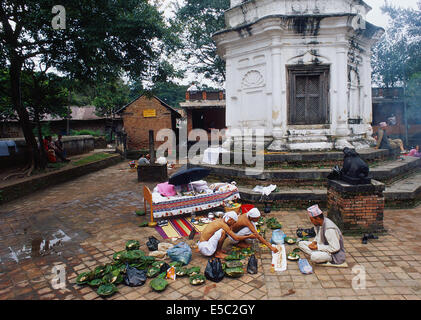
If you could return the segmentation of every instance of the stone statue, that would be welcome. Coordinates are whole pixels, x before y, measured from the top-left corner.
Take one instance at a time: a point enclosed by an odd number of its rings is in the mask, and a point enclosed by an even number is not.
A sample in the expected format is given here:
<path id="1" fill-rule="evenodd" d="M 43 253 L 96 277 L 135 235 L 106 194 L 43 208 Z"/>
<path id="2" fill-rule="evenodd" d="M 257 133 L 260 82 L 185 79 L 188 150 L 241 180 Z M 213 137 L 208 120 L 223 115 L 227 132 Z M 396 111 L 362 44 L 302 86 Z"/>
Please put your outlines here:
<path id="1" fill-rule="evenodd" d="M 333 180 L 341 180 L 353 185 L 366 184 L 370 184 L 371 180 L 369 177 L 369 168 L 366 162 L 362 160 L 357 152 L 353 149 L 348 148 L 344 148 L 344 157 L 343 168 L 340 170 L 338 166 L 334 167 L 332 173 L 328 177 L 328 179 Z"/>

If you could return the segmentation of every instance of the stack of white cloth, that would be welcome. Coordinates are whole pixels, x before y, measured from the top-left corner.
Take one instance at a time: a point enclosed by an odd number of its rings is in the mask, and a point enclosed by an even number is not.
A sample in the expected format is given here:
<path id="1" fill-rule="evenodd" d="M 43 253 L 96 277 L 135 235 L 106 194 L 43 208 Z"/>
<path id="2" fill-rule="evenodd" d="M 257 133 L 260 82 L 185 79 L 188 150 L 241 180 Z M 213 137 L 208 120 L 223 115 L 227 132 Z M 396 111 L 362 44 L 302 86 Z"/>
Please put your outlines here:
<path id="1" fill-rule="evenodd" d="M 268 196 L 278 187 L 275 185 L 271 185 L 266 187 L 261 186 L 257 186 L 252 190 L 255 192 L 262 193 L 260 194 Z"/>
<path id="2" fill-rule="evenodd" d="M 198 193 L 212 193 L 213 191 L 208 187 L 208 183 L 207 182 L 203 180 L 201 180 L 197 181 L 191 182 L 192 187 L 193 185 L 193 190 Z"/>

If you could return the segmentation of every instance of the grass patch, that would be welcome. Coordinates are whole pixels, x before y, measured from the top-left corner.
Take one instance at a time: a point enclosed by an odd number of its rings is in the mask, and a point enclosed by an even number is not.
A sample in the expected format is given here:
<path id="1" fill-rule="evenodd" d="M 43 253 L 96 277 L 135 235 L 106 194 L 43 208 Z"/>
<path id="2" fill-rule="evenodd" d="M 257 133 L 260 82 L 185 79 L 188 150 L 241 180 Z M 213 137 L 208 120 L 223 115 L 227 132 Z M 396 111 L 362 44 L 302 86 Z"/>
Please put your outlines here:
<path id="1" fill-rule="evenodd" d="M 112 156 L 112 154 L 102 153 L 98 153 L 91 155 L 74 162 L 71 163 L 75 166 L 83 165 L 101 160 L 108 158 Z"/>
<path id="2" fill-rule="evenodd" d="M 47 166 L 47 168 L 56 169 L 60 169 L 68 164 L 69 163 L 63 162 L 57 162 L 55 163 L 49 163 Z"/>

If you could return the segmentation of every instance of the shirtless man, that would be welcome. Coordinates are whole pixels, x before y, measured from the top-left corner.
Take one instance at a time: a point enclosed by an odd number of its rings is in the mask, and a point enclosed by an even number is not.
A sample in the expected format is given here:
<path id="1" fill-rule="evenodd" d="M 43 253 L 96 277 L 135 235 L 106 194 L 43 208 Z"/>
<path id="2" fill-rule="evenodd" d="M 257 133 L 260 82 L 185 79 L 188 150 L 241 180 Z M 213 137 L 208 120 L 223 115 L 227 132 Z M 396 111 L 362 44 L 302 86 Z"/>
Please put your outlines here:
<path id="1" fill-rule="evenodd" d="M 238 236 L 231 230 L 231 226 L 238 220 L 238 216 L 235 212 L 231 211 L 226 213 L 222 219 L 218 219 L 208 224 L 202 232 L 198 245 L 199 252 L 206 256 L 210 256 L 215 255 L 215 257 L 223 259 L 227 256 L 222 250 L 222 246 L 227 234 L 233 239 L 237 241 L 241 241 L 247 239 L 254 239 L 256 236 L 252 234 L 245 236 Z"/>
<path id="2" fill-rule="evenodd" d="M 232 230 L 236 233 L 237 236 L 244 236 L 254 234 L 257 239 L 262 243 L 266 245 L 269 249 L 275 253 L 279 250 L 275 248 L 258 233 L 256 228 L 256 224 L 259 220 L 261 215 L 259 210 L 257 208 L 253 208 L 245 214 L 239 216 L 238 221 L 232 226 Z M 231 241 L 241 248 L 245 248 L 250 247 L 250 244 L 243 241 L 237 241 L 229 237 Z M 245 241 L 249 242 L 248 240 Z"/>

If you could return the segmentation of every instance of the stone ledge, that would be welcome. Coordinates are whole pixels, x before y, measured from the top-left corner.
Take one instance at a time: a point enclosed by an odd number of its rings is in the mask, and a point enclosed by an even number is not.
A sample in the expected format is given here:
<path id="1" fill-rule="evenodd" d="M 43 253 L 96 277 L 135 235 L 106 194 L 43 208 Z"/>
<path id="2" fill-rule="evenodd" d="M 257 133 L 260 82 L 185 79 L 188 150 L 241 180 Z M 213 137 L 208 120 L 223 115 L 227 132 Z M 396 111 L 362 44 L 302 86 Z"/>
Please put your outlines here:
<path id="1" fill-rule="evenodd" d="M 328 180 L 328 187 L 345 196 L 349 194 L 355 195 L 356 194 L 378 194 L 382 193 L 385 189 L 385 185 L 378 181 L 372 179 L 371 184 L 357 185 L 351 185 L 346 182 L 342 181 L 334 180 Z"/>
<path id="2" fill-rule="evenodd" d="M 317 190 L 292 189 L 274 193 L 267 197 L 262 198 L 261 194 L 254 192 L 249 188 L 239 187 L 240 195 L 242 200 L 254 203 L 263 203 L 264 201 L 273 202 L 281 202 L 283 208 L 306 208 L 305 205 L 317 203 L 324 205 L 323 204 L 327 202 L 327 189 L 322 187 Z M 409 208 L 417 206 L 421 201 L 421 172 L 420 174 L 414 175 L 402 181 L 396 183 L 390 186 L 387 186 L 383 194 L 385 198 L 387 208 Z M 415 181 L 411 183 L 411 188 L 403 188 L 408 180 Z"/>
<path id="3" fill-rule="evenodd" d="M 205 168 L 211 170 L 211 175 L 236 178 L 236 177 L 241 178 L 274 181 L 281 180 L 325 180 L 332 170 L 330 169 L 303 168 L 299 169 L 266 169 L 261 173 L 257 173 L 250 175 L 246 175 L 246 168 L 240 168 L 231 166 L 199 164 L 194 166 Z M 384 182 L 385 182 L 396 178 L 405 173 L 415 170 L 421 166 L 421 158 L 406 157 L 401 161 L 394 161 L 390 163 L 386 163 L 378 167 L 370 169 L 370 178 Z M 249 172 L 253 172 L 254 168 L 249 168 Z"/>
<path id="4" fill-rule="evenodd" d="M 122 161 L 121 155 L 113 155 L 111 157 L 83 165 L 51 172 L 33 177 L 32 179 L 9 184 L 1 189 L 1 194 L 0 204 L 2 204 L 19 198 L 32 193 L 32 192 L 44 189 L 50 186 L 69 181 L 81 176 L 87 174 L 100 170 L 118 163 Z"/>

